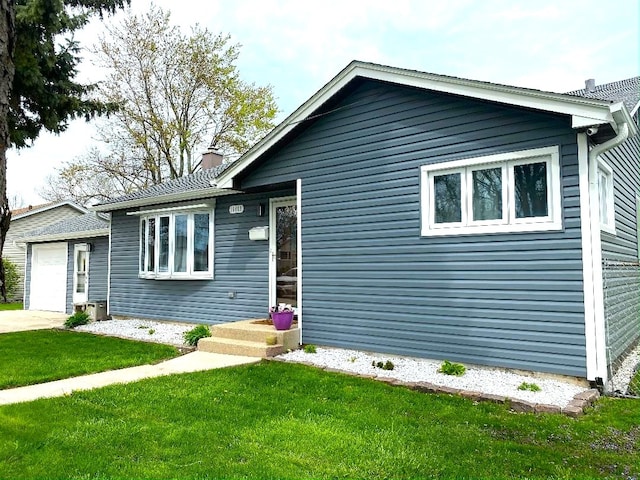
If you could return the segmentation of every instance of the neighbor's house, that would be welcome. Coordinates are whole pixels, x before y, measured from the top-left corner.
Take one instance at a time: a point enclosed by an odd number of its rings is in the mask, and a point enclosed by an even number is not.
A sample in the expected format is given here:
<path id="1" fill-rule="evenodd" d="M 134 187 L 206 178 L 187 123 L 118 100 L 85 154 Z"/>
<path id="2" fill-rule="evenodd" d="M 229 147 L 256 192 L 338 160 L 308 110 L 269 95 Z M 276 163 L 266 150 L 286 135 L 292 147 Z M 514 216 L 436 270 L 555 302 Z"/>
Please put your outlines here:
<path id="1" fill-rule="evenodd" d="M 91 212 L 81 216 L 65 220 L 27 233 L 19 240 L 26 245 L 25 309 L 73 313 L 75 305 L 90 302 L 105 302 L 107 297 L 108 260 L 109 254 L 109 219 Z"/>
<path id="2" fill-rule="evenodd" d="M 18 288 L 13 297 L 14 300 L 22 301 L 24 296 L 24 288 L 26 253 L 26 245 L 18 240 L 28 232 L 46 226 L 56 223 L 62 220 L 79 216 L 88 212 L 85 208 L 69 201 L 59 202 L 27 207 L 13 210 L 9 229 L 5 241 L 2 256 L 15 264 L 19 274 Z"/>
<path id="3" fill-rule="evenodd" d="M 607 377 L 607 364 L 639 340 L 638 199 L 640 176 L 638 126 L 638 78 L 561 94 L 449 77 L 354 61 L 237 161 L 210 169 L 95 207 L 111 214 L 111 248 L 109 308 L 111 314 L 212 324 L 265 316 L 268 306 L 281 302 L 296 305 L 303 342 L 570 375 L 594 380 Z M 618 274 L 602 270 L 611 261 L 632 271 L 621 282 Z M 610 291 L 605 295 L 606 274 L 612 277 Z M 605 329 L 605 315 L 616 332 Z"/>

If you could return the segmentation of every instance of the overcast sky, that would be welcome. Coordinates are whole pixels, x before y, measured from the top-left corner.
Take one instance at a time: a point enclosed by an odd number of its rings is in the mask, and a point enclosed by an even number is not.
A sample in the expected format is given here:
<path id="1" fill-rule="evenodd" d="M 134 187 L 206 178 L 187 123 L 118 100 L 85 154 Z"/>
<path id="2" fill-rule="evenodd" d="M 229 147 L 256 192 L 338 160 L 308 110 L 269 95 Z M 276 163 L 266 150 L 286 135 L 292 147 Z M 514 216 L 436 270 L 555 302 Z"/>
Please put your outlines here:
<path id="1" fill-rule="evenodd" d="M 172 11 L 172 21 L 186 28 L 197 23 L 213 32 L 230 33 L 233 41 L 242 45 L 238 66 L 242 77 L 247 81 L 273 86 L 281 112 L 277 121 L 282 120 L 354 59 L 440 74 L 560 92 L 584 88 L 584 79 L 593 78 L 600 84 L 639 75 L 639 21 L 638 0 L 560 0 L 446 0 L 325 0 L 320 2 L 308 0 L 156 0 L 155 4 Z M 60 136 L 43 133 L 31 148 L 8 153 L 8 195 L 21 195 L 26 204 L 43 203 L 36 190 L 61 163 L 85 152 L 92 142 L 93 126 L 79 120 Z M 85 47 L 91 45 L 104 26 L 96 20 L 78 38 Z M 133 12 L 145 12 L 149 7 L 149 0 L 131 0 Z M 88 60 L 82 73 L 92 75 Z"/>

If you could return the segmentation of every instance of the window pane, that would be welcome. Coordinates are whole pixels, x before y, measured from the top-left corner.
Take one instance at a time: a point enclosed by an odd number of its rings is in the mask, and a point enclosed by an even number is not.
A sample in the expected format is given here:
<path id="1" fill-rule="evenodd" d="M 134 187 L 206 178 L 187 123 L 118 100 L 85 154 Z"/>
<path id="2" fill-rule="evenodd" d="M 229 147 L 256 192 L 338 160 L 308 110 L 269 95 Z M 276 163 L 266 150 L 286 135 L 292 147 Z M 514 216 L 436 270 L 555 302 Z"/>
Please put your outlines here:
<path id="1" fill-rule="evenodd" d="M 607 174 L 603 170 L 598 170 L 598 182 L 599 204 L 600 220 L 601 224 L 605 225 L 609 225 L 609 217 L 607 205 L 609 203 L 607 202 L 609 193 L 609 183 Z"/>
<path id="2" fill-rule="evenodd" d="M 440 175 L 434 176 L 435 216 L 435 223 L 442 223 L 461 222 L 461 173 L 453 173 L 455 174 Z"/>
<path id="3" fill-rule="evenodd" d="M 155 272 L 155 224 L 156 223 L 155 218 L 149 218 L 148 221 L 147 249 L 147 272 Z"/>
<path id="4" fill-rule="evenodd" d="M 547 162 L 539 162 L 535 163 L 519 165 L 513 167 L 514 172 L 515 192 L 515 210 L 516 218 L 539 217 L 545 217 L 548 215 L 547 176 Z"/>
<path id="5" fill-rule="evenodd" d="M 194 266 L 194 272 L 205 272 L 209 270 L 209 214 L 194 214 L 194 250 L 193 254 Z"/>
<path id="6" fill-rule="evenodd" d="M 187 272 L 187 215 L 175 215 L 175 234 L 174 267 L 173 272 Z"/>
<path id="7" fill-rule="evenodd" d="M 158 244 L 159 252 L 159 258 L 158 271 L 165 273 L 169 271 L 168 263 L 169 257 L 169 217 L 167 216 L 165 217 L 160 217 L 159 222 L 159 246 Z"/>
<path id="8" fill-rule="evenodd" d="M 146 241 L 146 221 L 144 218 L 141 222 L 140 241 L 141 248 L 140 251 L 140 271 L 145 271 L 145 263 Z"/>
<path id="9" fill-rule="evenodd" d="M 480 170 L 476 170 L 472 172 L 473 182 L 473 220 L 489 220 L 502 219 L 502 167 Z"/>

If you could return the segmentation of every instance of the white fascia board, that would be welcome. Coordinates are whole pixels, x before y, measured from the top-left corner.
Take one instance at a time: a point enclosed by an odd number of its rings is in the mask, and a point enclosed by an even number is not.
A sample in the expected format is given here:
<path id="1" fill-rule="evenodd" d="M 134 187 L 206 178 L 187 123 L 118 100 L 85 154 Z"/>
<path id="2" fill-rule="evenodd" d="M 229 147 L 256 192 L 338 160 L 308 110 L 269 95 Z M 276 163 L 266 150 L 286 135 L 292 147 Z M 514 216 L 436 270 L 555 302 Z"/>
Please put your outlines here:
<path id="1" fill-rule="evenodd" d="M 221 196 L 230 194 L 241 193 L 234 190 L 212 187 L 176 193 L 146 198 L 101 205 L 91 207 L 91 211 L 102 212 L 107 212 L 124 209 L 152 205 L 198 199 L 201 198 Z"/>
<path id="2" fill-rule="evenodd" d="M 16 220 L 24 218 L 33 215 L 45 212 L 65 205 L 75 209 L 82 213 L 89 213 L 89 210 L 82 206 L 70 201 L 62 201 L 57 203 L 49 205 L 45 207 L 40 208 L 31 210 L 19 215 L 13 216 L 11 220 Z"/>
<path id="3" fill-rule="evenodd" d="M 216 187 L 221 188 L 233 188 L 233 178 L 273 146 L 299 123 L 309 117 L 323 104 L 355 78 L 359 77 L 474 98 L 511 105 L 569 115 L 576 118 L 576 123 L 580 124 L 588 118 L 588 126 L 614 122 L 610 108 L 610 102 L 522 88 L 443 76 L 354 61 L 329 82 L 233 164 L 224 171 L 216 180 Z"/>
<path id="4" fill-rule="evenodd" d="M 39 243 L 57 241 L 63 241 L 84 238 L 91 238 L 109 235 L 109 228 L 105 228 L 103 229 L 86 231 L 68 232 L 56 234 L 28 237 L 17 240 L 26 243 Z"/>

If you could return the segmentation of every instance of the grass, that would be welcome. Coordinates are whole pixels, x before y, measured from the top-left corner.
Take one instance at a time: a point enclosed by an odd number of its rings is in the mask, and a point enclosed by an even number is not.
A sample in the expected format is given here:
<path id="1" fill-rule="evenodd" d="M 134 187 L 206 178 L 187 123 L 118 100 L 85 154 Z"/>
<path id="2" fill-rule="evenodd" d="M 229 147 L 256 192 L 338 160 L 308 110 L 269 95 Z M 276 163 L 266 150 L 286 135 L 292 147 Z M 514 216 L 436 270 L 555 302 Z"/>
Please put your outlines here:
<path id="1" fill-rule="evenodd" d="M 75 393 L 68 397 L 0 407 L 0 471 L 5 478 L 318 478 L 632 478 L 640 473 L 640 401 L 603 398 L 587 416 L 575 420 L 561 415 L 516 414 L 507 410 L 503 404 L 479 403 L 453 396 L 424 394 L 370 380 L 332 373 L 300 365 L 264 362 L 254 365 L 152 379 L 132 384 L 112 386 L 99 390 Z"/>
<path id="2" fill-rule="evenodd" d="M 12 302 L 10 303 L 0 303 L 0 311 L 15 310 L 23 310 L 23 303 L 17 302 Z"/>
<path id="3" fill-rule="evenodd" d="M 143 364 L 152 363 L 178 355 L 178 351 L 171 346 L 100 336 L 79 332 L 56 330 L 32 331 L 0 334 L 0 355 L 2 368 L 0 368 L 0 389 L 4 389 L 66 378 L 79 375 Z"/>

